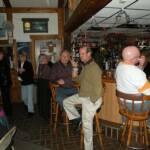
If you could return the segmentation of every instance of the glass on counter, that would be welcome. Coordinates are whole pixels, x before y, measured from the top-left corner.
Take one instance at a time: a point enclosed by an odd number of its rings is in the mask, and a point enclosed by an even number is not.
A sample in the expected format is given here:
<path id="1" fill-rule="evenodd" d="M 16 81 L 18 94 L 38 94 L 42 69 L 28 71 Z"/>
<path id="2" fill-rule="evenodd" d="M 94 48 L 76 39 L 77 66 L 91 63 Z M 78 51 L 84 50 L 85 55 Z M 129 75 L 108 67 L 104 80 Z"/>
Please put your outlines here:
<path id="1" fill-rule="evenodd" d="M 114 79 L 114 70 L 104 70 L 102 76 L 104 79 Z"/>

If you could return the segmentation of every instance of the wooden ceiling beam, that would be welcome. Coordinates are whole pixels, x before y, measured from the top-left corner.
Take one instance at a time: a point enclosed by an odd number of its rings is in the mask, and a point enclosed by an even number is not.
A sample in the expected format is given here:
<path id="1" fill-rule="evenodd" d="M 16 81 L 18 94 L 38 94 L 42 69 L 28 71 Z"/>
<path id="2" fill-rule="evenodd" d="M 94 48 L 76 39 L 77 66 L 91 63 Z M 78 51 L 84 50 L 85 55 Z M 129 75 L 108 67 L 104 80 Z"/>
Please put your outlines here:
<path id="1" fill-rule="evenodd" d="M 10 1 L 11 0 L 3 0 L 3 2 L 6 8 L 12 8 Z"/>
<path id="2" fill-rule="evenodd" d="M 11 11 L 13 13 L 52 13 L 61 12 L 62 10 L 62 8 L 57 8 L 43 7 L 45 8 L 37 7 L 20 7 L 6 8 L 0 7 L 0 12 L 7 12 Z"/>
<path id="3" fill-rule="evenodd" d="M 106 6 L 110 1 L 113 1 L 111 0 L 81 0 L 81 1 L 69 19 L 66 23 L 65 26 L 65 32 L 71 32 L 78 28 L 81 25 L 94 15 L 100 10 Z"/>
<path id="4" fill-rule="evenodd" d="M 63 8 L 64 6 L 64 0 L 58 0 L 58 8 Z"/>

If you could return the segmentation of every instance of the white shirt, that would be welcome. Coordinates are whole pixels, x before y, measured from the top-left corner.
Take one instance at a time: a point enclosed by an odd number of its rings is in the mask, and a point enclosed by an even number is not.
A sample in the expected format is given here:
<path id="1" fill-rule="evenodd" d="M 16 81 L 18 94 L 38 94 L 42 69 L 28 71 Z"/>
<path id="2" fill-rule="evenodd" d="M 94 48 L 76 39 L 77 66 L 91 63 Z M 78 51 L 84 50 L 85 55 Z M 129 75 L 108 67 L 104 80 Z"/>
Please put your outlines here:
<path id="1" fill-rule="evenodd" d="M 147 95 L 150 95 L 150 84 L 146 77 L 146 75 L 141 69 L 136 66 L 127 64 L 122 62 L 120 62 L 117 67 L 116 72 L 116 81 L 117 89 L 122 92 L 126 93 L 131 94 L 143 93 Z"/>

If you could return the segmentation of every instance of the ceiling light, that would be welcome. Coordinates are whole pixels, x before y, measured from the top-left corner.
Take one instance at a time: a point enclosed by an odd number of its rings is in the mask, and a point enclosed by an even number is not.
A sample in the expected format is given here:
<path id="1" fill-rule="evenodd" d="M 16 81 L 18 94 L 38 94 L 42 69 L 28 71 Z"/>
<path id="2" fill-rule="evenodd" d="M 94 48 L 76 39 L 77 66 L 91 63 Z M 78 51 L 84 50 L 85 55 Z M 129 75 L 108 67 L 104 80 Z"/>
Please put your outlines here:
<path id="1" fill-rule="evenodd" d="M 125 18 L 127 24 L 129 24 L 132 20 L 129 15 L 128 15 L 124 9 L 119 10 L 121 11 L 116 15 L 116 20 L 115 24 L 119 23 L 121 20 L 121 18 Z"/>
<path id="2" fill-rule="evenodd" d="M 119 3 L 123 3 L 127 2 L 127 0 L 119 0 Z"/>

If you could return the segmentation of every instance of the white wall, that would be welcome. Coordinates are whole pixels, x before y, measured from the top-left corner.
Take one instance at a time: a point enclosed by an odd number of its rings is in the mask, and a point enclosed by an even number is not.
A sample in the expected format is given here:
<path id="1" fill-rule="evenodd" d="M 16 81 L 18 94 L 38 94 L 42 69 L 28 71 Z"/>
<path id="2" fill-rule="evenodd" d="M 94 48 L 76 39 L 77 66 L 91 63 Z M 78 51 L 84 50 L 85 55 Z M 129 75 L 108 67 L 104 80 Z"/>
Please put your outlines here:
<path id="1" fill-rule="evenodd" d="M 49 34 L 58 34 L 58 14 L 56 13 L 14 13 L 13 16 L 14 32 L 13 31 L 14 35 L 14 40 L 15 38 L 17 42 L 27 42 L 31 41 L 30 36 L 31 34 L 34 35 L 38 34 L 39 35 L 44 34 L 42 35 Z M 25 33 L 23 31 L 23 25 L 22 18 L 49 18 L 48 27 L 48 33 Z"/>

